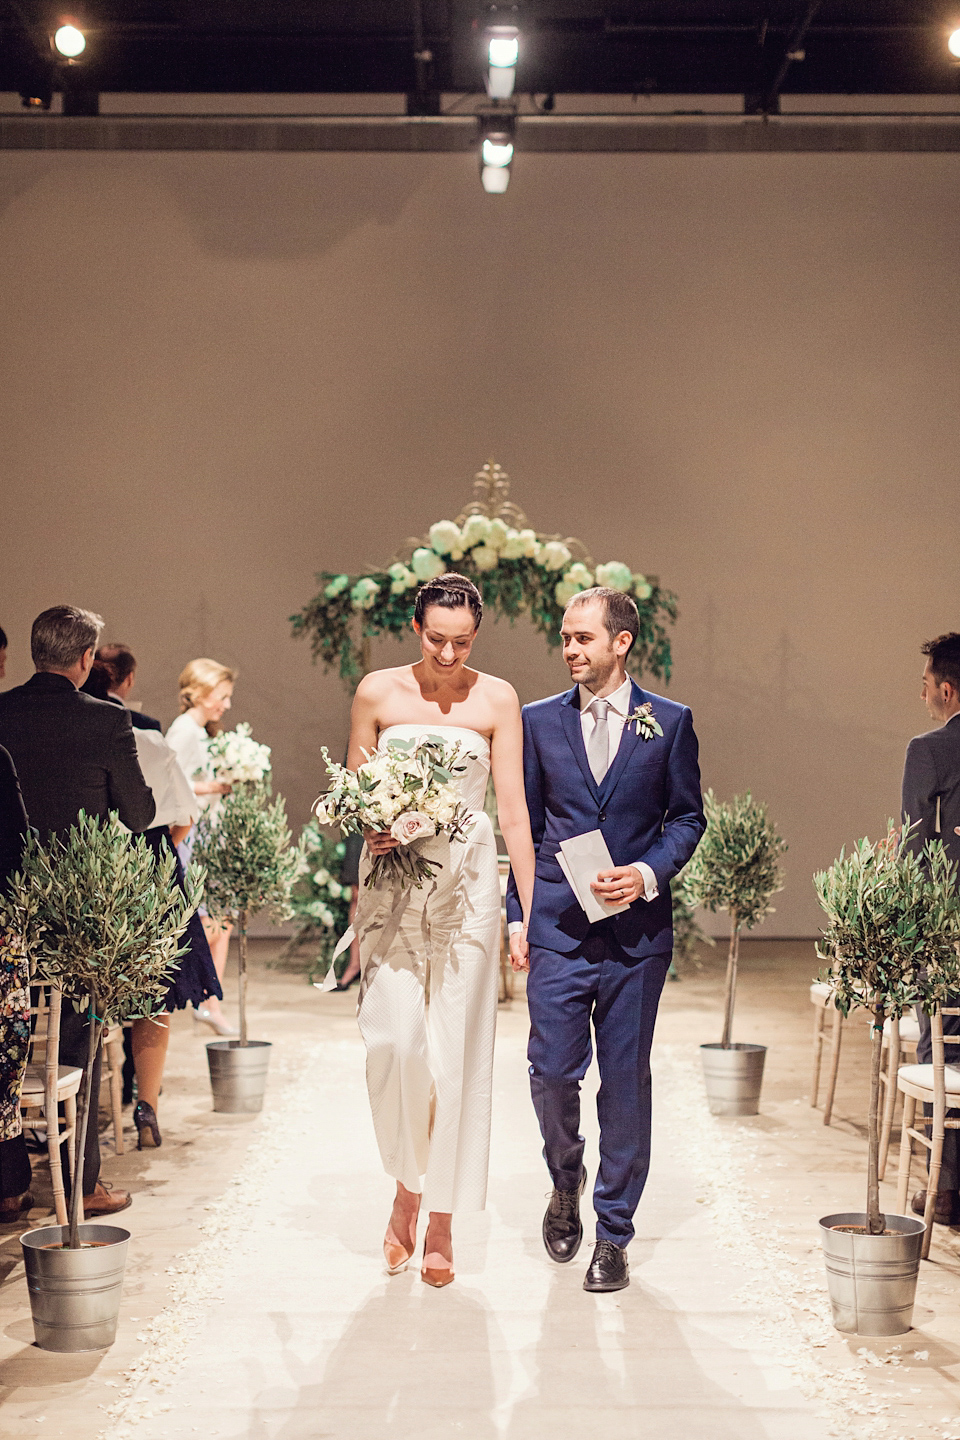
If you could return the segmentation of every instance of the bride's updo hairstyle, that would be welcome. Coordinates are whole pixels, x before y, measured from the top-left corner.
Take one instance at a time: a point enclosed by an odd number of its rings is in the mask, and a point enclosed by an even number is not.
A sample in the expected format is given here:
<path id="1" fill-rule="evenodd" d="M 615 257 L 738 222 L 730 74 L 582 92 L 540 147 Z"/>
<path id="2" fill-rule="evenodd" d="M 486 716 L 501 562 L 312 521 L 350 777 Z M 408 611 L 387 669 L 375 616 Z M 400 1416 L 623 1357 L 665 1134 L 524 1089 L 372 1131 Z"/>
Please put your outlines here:
<path id="1" fill-rule="evenodd" d="M 483 604 L 479 590 L 467 577 L 450 572 L 425 582 L 417 592 L 414 613 L 414 622 L 422 628 L 426 611 L 431 607 L 436 606 L 451 610 L 467 606 L 473 614 L 476 630 L 482 620 Z"/>

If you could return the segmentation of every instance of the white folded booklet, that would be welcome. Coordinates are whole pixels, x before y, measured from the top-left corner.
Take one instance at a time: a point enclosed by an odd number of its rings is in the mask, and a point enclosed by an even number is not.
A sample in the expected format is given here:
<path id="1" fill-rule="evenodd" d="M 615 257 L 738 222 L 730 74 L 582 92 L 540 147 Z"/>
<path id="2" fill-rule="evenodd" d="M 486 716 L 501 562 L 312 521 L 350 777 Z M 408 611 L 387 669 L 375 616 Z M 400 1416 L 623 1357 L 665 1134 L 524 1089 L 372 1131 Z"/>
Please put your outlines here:
<path id="1" fill-rule="evenodd" d="M 611 903 L 600 898 L 590 887 L 599 872 L 614 868 L 611 856 L 601 831 L 597 829 L 562 841 L 557 856 L 558 862 L 580 905 L 591 923 L 630 908 L 626 902 Z"/>

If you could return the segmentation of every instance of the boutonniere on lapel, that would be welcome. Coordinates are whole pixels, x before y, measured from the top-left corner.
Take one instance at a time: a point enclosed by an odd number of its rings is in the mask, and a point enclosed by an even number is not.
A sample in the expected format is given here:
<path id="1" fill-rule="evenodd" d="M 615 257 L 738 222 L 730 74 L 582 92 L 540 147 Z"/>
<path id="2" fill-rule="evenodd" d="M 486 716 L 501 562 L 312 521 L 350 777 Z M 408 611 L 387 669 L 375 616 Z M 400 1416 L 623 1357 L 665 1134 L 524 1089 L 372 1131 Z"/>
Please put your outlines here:
<path id="1" fill-rule="evenodd" d="M 637 736 L 644 741 L 648 741 L 657 736 L 663 736 L 663 730 L 653 714 L 652 703 L 647 701 L 626 715 L 624 723 L 626 727 L 634 725 Z"/>

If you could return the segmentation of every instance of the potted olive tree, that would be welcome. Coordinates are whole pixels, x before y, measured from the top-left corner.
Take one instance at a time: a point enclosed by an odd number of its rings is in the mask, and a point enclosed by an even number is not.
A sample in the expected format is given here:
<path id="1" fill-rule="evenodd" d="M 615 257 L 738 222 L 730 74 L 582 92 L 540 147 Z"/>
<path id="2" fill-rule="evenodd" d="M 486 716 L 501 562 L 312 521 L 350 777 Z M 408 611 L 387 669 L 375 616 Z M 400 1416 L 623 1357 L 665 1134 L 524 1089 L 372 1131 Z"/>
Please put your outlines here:
<path id="1" fill-rule="evenodd" d="M 201 816 L 193 856 L 206 873 L 204 902 L 212 918 L 233 920 L 238 928 L 239 1040 L 216 1040 L 206 1045 L 215 1112 L 256 1113 L 262 1109 L 271 1043 L 247 1038 L 248 924 L 254 914 L 268 910 L 279 920 L 291 916 L 291 893 L 302 864 L 301 847 L 292 845 L 282 796 L 270 803 L 268 781 L 236 785 L 224 798 L 215 817 Z"/>
<path id="2" fill-rule="evenodd" d="M 771 896 L 783 887 L 782 871 L 778 861 L 787 846 L 768 817 L 765 805 L 753 801 L 750 791 L 726 803 L 717 800 L 710 789 L 704 798 L 707 827 L 699 846 L 685 870 L 684 886 L 692 902 L 713 912 L 726 910 L 730 918 L 730 937 L 726 972 L 722 1040 L 700 1046 L 710 1112 L 722 1115 L 751 1115 L 757 1113 L 766 1051 L 766 1046 L 732 1042 L 741 931 L 753 929 L 773 908 L 769 903 Z"/>
<path id="3" fill-rule="evenodd" d="M 899 1335 L 910 1327 L 925 1226 L 921 1219 L 881 1213 L 878 1180 L 881 1064 L 884 1020 L 888 1016 L 900 1017 L 914 1003 L 935 1011 L 960 984 L 960 898 L 957 894 L 957 867 L 948 861 L 941 841 L 930 842 L 919 855 L 907 829 L 889 822 L 887 836 L 873 844 L 866 837 L 813 879 L 827 921 L 818 955 L 832 964 L 820 977 L 832 986 L 837 1007 L 845 1016 L 853 1006 L 865 1006 L 872 1012 L 866 1211 L 832 1214 L 819 1220 L 835 1326 L 840 1330 L 866 1335 Z"/>
<path id="4" fill-rule="evenodd" d="M 101 1349 L 114 1341 L 129 1232 L 119 1226 L 83 1222 L 83 1154 L 88 1125 L 97 1123 L 98 1097 L 91 1092 L 94 1063 L 104 1031 L 109 1025 L 162 1013 L 171 972 L 181 952 L 178 942 L 200 898 L 202 875 L 190 868 L 185 895 L 175 886 L 173 857 L 157 860 L 142 838 L 132 838 L 113 815 L 102 821 L 81 813 L 66 837 L 41 845 L 32 834 L 28 839 L 19 873 L 11 880 L 8 897 L 0 903 L 0 923 L 22 937 L 36 981 L 53 985 L 89 1019 L 89 1044 L 74 1133 L 75 1167 L 68 1226 L 44 1226 L 21 1237 L 37 1345 L 56 1352 Z"/>

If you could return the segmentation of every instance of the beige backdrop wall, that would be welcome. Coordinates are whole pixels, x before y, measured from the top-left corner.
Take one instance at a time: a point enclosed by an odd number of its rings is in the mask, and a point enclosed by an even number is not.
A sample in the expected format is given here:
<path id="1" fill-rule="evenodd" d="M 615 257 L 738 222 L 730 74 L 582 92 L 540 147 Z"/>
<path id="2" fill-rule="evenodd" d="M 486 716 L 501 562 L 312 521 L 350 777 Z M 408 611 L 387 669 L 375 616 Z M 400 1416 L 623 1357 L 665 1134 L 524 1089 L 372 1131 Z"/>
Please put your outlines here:
<path id="1" fill-rule="evenodd" d="M 189 657 L 206 653 L 241 667 L 234 714 L 274 747 L 278 782 L 299 822 L 321 784 L 319 745 L 343 749 L 349 699 L 290 638 L 287 616 L 310 596 L 315 568 L 353 569 L 388 559 L 400 539 L 461 508 L 475 468 L 493 454 L 513 475 L 515 496 L 539 528 L 580 535 L 595 554 L 656 572 L 681 596 L 671 694 L 694 707 L 705 780 L 725 796 L 749 786 L 767 801 L 789 842 L 788 881 L 768 934 L 811 935 L 818 925 L 810 872 L 896 809 L 903 746 L 927 721 L 919 700 L 920 640 L 959 624 L 957 466 L 960 157 L 519 157 L 507 196 L 485 197 L 470 156 L 0 155 L 0 436 L 4 482 L 2 623 L 12 640 L 7 684 L 26 679 L 29 620 L 44 606 L 65 600 L 97 608 L 141 657 L 143 707 L 169 722 L 176 710 L 176 675 Z M 564 687 L 563 666 L 524 625 L 484 627 L 478 660 L 512 679 L 524 701 Z M 384 647 L 385 664 L 414 654 L 410 645 Z"/>

